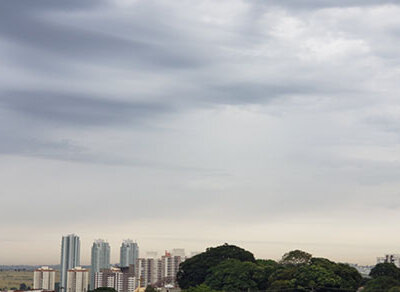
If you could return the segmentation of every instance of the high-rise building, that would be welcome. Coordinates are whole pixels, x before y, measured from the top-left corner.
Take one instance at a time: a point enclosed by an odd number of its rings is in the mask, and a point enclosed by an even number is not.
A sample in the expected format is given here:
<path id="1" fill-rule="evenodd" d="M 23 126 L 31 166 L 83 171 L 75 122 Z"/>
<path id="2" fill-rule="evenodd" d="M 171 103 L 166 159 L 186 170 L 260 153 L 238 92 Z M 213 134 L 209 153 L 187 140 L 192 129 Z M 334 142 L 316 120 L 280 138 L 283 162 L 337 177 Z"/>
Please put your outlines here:
<path id="1" fill-rule="evenodd" d="M 88 269 L 85 269 L 81 267 L 76 267 L 68 270 L 67 277 L 66 292 L 86 292 L 88 291 L 89 281 L 89 273 Z"/>
<path id="2" fill-rule="evenodd" d="M 135 265 L 139 255 L 139 248 L 137 243 L 129 239 L 125 240 L 124 240 L 121 246 L 120 251 L 120 266 L 123 267 L 128 267 L 131 265 Z"/>
<path id="3" fill-rule="evenodd" d="M 34 270 L 33 290 L 34 289 L 41 289 L 45 290 L 54 291 L 55 289 L 55 270 L 45 266 L 42 267 Z"/>
<path id="4" fill-rule="evenodd" d="M 108 269 L 110 266 L 110 248 L 109 243 L 101 239 L 97 239 L 99 240 L 95 240 L 92 246 L 91 253 L 91 258 L 90 281 L 90 289 L 94 289 L 95 274 L 96 272 L 100 272 L 101 269 Z"/>
<path id="5" fill-rule="evenodd" d="M 61 264 L 60 271 L 61 269 L 60 282 L 60 291 L 65 290 L 67 286 L 68 276 L 68 271 L 80 265 L 80 240 L 78 236 L 74 234 L 70 234 L 62 237 L 61 254 Z"/>
<path id="6" fill-rule="evenodd" d="M 176 284 L 176 276 L 179 269 L 179 267 L 180 263 L 184 261 L 186 259 L 179 256 L 173 256 L 170 252 L 166 251 L 164 256 L 161 257 L 162 266 L 161 275 L 164 282 L 165 283 L 171 284 L 175 286 Z"/>
<path id="7" fill-rule="evenodd" d="M 134 267 L 132 264 L 130 267 L 120 268 L 112 267 L 108 269 L 104 269 L 99 272 L 95 273 L 95 282 L 94 289 L 102 287 L 106 287 L 113 288 L 118 292 L 133 292 L 138 287 L 138 283 L 134 271 Z"/>
<path id="8" fill-rule="evenodd" d="M 154 285 L 158 283 L 162 280 L 162 262 L 160 259 L 152 258 L 139 258 L 136 265 L 136 278 L 137 278 L 139 282 L 141 287 L 146 287 L 149 285 Z"/>

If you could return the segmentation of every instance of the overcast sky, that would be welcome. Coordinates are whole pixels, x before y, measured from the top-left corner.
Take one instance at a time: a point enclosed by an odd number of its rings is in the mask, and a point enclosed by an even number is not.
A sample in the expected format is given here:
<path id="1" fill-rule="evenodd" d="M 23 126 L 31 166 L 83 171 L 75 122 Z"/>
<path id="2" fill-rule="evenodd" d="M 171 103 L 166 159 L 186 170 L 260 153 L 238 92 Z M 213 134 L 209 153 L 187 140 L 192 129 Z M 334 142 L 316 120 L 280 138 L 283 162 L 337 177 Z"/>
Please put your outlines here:
<path id="1" fill-rule="evenodd" d="M 158 1 L 146 0 L 80 1 L 5 0 L 0 2 L 0 264 L 59 264 L 61 235 L 72 233 L 80 235 L 82 243 L 82 263 L 90 263 L 89 249 L 94 239 L 103 237 L 111 243 L 113 263 L 118 261 L 120 242 L 126 238 L 137 239 L 143 257 L 146 251 L 184 247 L 188 253 L 226 242 L 242 246 L 261 258 L 279 259 L 284 252 L 297 248 L 338 261 L 374 264 L 376 257 L 389 252 L 400 253 L 400 45 L 400 6 L 398 1 L 370 0 L 260 0 Z"/>

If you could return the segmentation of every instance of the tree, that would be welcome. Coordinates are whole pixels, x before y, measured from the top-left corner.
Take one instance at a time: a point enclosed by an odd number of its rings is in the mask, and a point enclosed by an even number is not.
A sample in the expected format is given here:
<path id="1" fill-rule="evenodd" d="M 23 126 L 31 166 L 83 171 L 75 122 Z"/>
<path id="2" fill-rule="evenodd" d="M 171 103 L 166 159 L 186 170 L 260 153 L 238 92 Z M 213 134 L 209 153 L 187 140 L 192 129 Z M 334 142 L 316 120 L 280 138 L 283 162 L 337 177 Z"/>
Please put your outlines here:
<path id="1" fill-rule="evenodd" d="M 93 292 L 117 292 L 114 288 L 106 287 L 101 287 L 94 289 Z"/>
<path id="2" fill-rule="evenodd" d="M 395 266 L 394 264 L 390 263 L 379 263 L 381 264 L 377 264 L 371 271 L 369 275 L 373 278 L 377 278 L 383 276 L 387 276 L 395 279 L 400 280 L 400 269 Z"/>
<path id="3" fill-rule="evenodd" d="M 373 279 L 367 282 L 367 283 L 363 291 L 364 292 L 385 291 L 389 291 L 389 289 L 399 286 L 400 286 L 400 281 L 391 277 L 387 276 L 380 276 L 378 277 Z"/>
<path id="4" fill-rule="evenodd" d="M 358 271 L 355 268 L 351 267 L 347 264 L 340 263 L 335 265 L 333 268 L 334 273 L 340 277 L 341 278 L 341 282 L 340 287 L 346 289 L 352 289 L 356 290 L 361 286 L 362 282 L 362 277 Z"/>
<path id="5" fill-rule="evenodd" d="M 272 274 L 278 269 L 279 265 L 278 263 L 272 260 L 257 260 L 256 263 L 261 269 L 261 271 L 259 271 L 254 275 L 255 279 L 258 284 L 258 289 L 261 290 L 265 290 L 268 288 L 269 284 L 269 279 Z"/>
<path id="6" fill-rule="evenodd" d="M 205 284 L 211 288 L 216 290 L 229 291 L 258 290 L 258 284 L 257 280 L 262 274 L 263 268 L 254 263 L 250 262 L 242 262 L 238 260 L 234 259 L 229 259 L 224 261 L 218 265 L 214 267 L 210 268 L 210 272 L 207 276 L 205 280 Z"/>
<path id="7" fill-rule="evenodd" d="M 195 287 L 191 287 L 183 291 L 186 292 L 219 292 L 217 291 L 212 289 L 205 284 L 200 284 L 202 285 L 199 285 Z"/>
<path id="8" fill-rule="evenodd" d="M 213 248 L 209 248 L 204 252 L 193 257 L 181 263 L 177 276 L 177 281 L 181 289 L 187 289 L 190 287 L 194 287 L 202 284 L 205 280 L 210 268 L 216 266 L 225 260 L 230 259 L 236 259 L 240 261 L 246 261 L 255 263 L 255 259 L 252 253 L 236 246 L 226 244 Z"/>
<path id="9" fill-rule="evenodd" d="M 327 259 L 321 258 L 312 258 L 308 261 L 308 264 L 282 264 L 276 268 L 274 272 L 269 277 L 269 290 L 289 289 L 294 289 L 296 291 L 321 291 L 335 291 L 338 289 L 345 289 L 351 291 L 356 291 L 360 286 L 362 278 L 357 270 L 345 264 L 338 264 Z"/>
<path id="10" fill-rule="evenodd" d="M 306 252 L 299 250 L 293 250 L 295 251 L 291 251 L 283 255 L 282 259 L 280 263 L 286 265 L 293 265 L 308 264 L 310 261 L 312 257 L 312 255 Z"/>
<path id="11" fill-rule="evenodd" d="M 25 283 L 21 283 L 19 287 L 19 290 L 27 290 L 27 285 Z"/>
<path id="12" fill-rule="evenodd" d="M 309 288 L 313 291 L 318 291 L 319 289 L 330 288 L 340 288 L 341 278 L 337 275 L 331 270 L 322 267 L 317 265 L 306 265 L 299 267 L 297 271 L 294 276 L 295 281 L 296 285 L 296 288 Z"/>
<path id="13" fill-rule="evenodd" d="M 273 282 L 267 290 L 276 291 L 282 290 L 287 291 L 299 291 L 299 290 L 295 288 L 295 280 L 277 280 Z"/>
<path id="14" fill-rule="evenodd" d="M 145 290 L 145 292 L 156 292 L 156 289 L 153 287 L 149 285 L 148 285 Z"/>

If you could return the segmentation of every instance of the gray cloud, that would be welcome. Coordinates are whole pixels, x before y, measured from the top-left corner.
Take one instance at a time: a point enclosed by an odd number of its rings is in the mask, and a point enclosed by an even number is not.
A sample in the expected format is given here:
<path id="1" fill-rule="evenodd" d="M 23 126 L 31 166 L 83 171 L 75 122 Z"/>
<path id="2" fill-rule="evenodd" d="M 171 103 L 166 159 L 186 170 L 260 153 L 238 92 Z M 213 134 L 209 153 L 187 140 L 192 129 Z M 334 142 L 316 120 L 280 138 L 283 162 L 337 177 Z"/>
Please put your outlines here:
<path id="1" fill-rule="evenodd" d="M 5 92 L 0 99 L 0 104 L 4 107 L 15 111 L 24 115 L 30 115 L 36 118 L 52 123 L 56 126 L 60 124 L 69 124 L 81 126 L 91 126 L 127 123 L 132 120 L 140 121 L 142 119 L 149 118 L 153 115 L 157 115 L 174 110 L 169 105 L 160 103 L 156 104 L 141 102 L 125 102 L 110 98 L 106 99 L 95 97 L 90 97 L 81 95 L 56 92 L 14 91 L 16 92 Z"/>
<path id="2" fill-rule="evenodd" d="M 269 239 L 254 230 L 269 230 L 268 236 L 277 236 L 277 242 L 293 242 L 280 231 L 297 232 L 294 222 L 304 225 L 304 237 L 311 237 L 314 222 L 331 222 L 320 237 L 329 240 L 330 230 L 341 230 L 342 218 L 347 218 L 348 233 L 337 246 L 353 239 L 351 228 L 361 231 L 366 223 L 377 224 L 365 215 L 374 209 L 384 220 L 397 223 L 398 199 L 399 147 L 398 52 L 397 30 L 400 7 L 396 1 L 234 1 L 34 1 L 0 1 L 0 8 L 0 171 L 4 180 L 0 202 L 5 209 L 0 218 L 10 241 L 16 238 L 13 229 L 25 226 L 30 231 L 39 226 L 48 232 L 70 228 L 101 236 L 103 231 L 97 222 L 139 232 L 137 237 L 152 238 L 144 221 L 161 229 L 177 221 L 177 238 L 198 238 L 198 230 L 203 230 L 206 238 L 237 236 L 227 226 L 243 224 L 239 237 L 247 237 L 249 242 L 263 242 Z M 20 214 L 14 223 L 5 221 L 18 209 Z M 109 236 L 120 236 L 119 230 Z M 94 201 L 101 211 L 94 210 Z"/>

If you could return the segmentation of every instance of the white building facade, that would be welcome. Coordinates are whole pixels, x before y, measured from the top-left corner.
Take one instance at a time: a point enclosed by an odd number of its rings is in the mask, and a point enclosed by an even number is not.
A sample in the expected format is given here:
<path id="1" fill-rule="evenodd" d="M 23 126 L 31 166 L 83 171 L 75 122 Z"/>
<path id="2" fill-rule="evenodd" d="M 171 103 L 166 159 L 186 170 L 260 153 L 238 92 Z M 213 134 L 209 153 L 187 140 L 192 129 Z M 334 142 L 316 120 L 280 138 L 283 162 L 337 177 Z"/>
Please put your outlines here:
<path id="1" fill-rule="evenodd" d="M 50 268 L 46 266 L 34 270 L 33 289 L 41 289 L 45 290 L 54 291 L 55 289 L 55 270 Z"/>
<path id="2" fill-rule="evenodd" d="M 81 267 L 75 267 L 74 269 L 70 269 L 67 274 L 67 280 L 66 291 L 64 292 L 87 292 L 89 287 L 89 273 L 88 269 L 85 269 Z"/>

